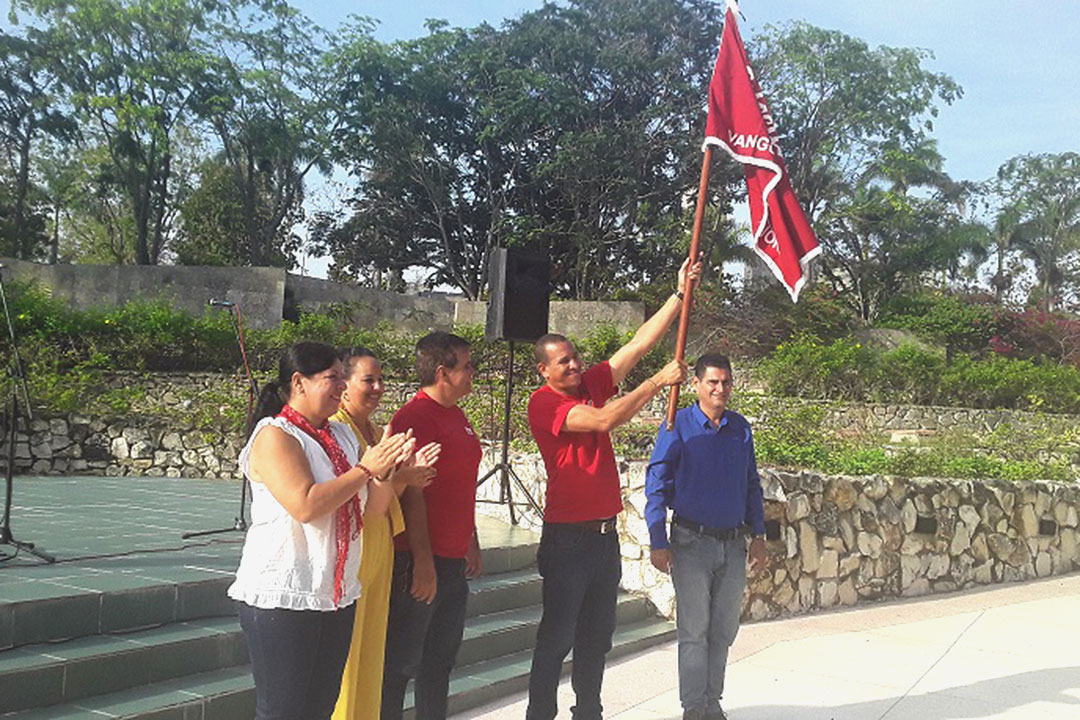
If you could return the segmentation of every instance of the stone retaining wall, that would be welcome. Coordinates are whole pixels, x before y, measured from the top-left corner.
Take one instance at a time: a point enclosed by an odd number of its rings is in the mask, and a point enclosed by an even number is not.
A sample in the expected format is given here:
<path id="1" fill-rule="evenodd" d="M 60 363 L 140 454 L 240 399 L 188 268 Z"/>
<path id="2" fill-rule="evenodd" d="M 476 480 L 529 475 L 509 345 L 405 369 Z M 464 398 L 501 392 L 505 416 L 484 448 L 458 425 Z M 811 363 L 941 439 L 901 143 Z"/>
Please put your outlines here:
<path id="1" fill-rule="evenodd" d="M 127 475 L 214 478 L 238 478 L 236 459 L 243 444 L 231 435 L 157 418 L 102 419 L 73 414 L 66 418 L 36 419 L 31 423 L 32 433 L 19 432 L 15 449 L 16 472 L 40 475 L 90 475 L 123 476 Z"/>
<path id="2" fill-rule="evenodd" d="M 756 425 L 769 422 L 770 417 L 781 411 L 799 406 L 820 407 L 824 411 L 823 425 L 840 434 L 889 434 L 895 431 L 906 432 L 920 432 L 930 435 L 950 431 L 986 432 L 995 430 L 1004 425 L 1030 429 L 1046 429 L 1057 424 L 1074 426 L 1080 422 L 1080 416 L 1072 415 L 1036 413 L 1018 410 L 909 405 L 896 403 L 862 403 L 831 401 L 819 401 L 759 394 L 742 394 L 734 398 L 739 404 L 738 409 Z M 655 398 L 643 412 L 644 416 L 659 419 L 665 417 L 667 406 L 667 394 Z"/>
<path id="3" fill-rule="evenodd" d="M 831 477 L 812 472 L 790 473 L 763 468 L 767 516 L 776 539 L 769 543 L 771 562 L 768 572 L 752 579 L 744 615 L 756 619 L 823 609 L 881 598 L 916 595 L 1069 572 L 1078 566 L 1080 486 L 1045 483 L 974 482 L 937 479 L 904 480 L 879 477 Z M 149 377 L 145 401 L 170 408 L 171 417 L 152 416 L 136 410 L 122 418 L 93 418 L 79 414 L 35 419 L 31 435 L 20 431 L 15 448 L 16 469 L 22 473 L 235 478 L 241 439 L 221 431 L 210 430 L 192 414 L 194 408 L 213 413 L 215 393 L 242 392 L 242 378 L 209 374 L 187 374 L 182 382 Z M 619 518 L 626 589 L 646 593 L 663 613 L 673 612 L 671 582 L 649 564 L 648 534 L 643 520 L 645 461 L 619 461 L 626 510 Z M 528 491 L 542 503 L 545 473 L 539 455 L 514 453 L 513 467 Z M 480 500 L 497 500 L 501 492 L 497 476 L 479 488 Z M 480 512 L 506 517 L 506 506 L 481 502 Z M 520 515 L 524 524 L 539 527 L 537 514 L 522 506 Z M 486 450 L 482 473 L 499 459 L 495 446 Z M 510 491 L 517 501 L 524 498 L 515 484 Z"/>
<path id="4" fill-rule="evenodd" d="M 769 570 L 749 580 L 743 613 L 745 619 L 761 619 L 856 604 L 870 600 L 942 592 L 1071 572 L 1080 566 L 1078 517 L 1080 486 L 1043 483 L 976 482 L 939 479 L 893 479 L 882 477 L 831 477 L 812 472 L 790 473 L 763 468 L 761 472 L 766 498 L 766 518 L 775 538 L 769 541 Z M 620 516 L 619 527 L 623 559 L 623 588 L 646 594 L 663 614 L 673 615 L 674 597 L 669 578 L 654 569 L 649 560 L 649 536 L 644 520 L 644 476 L 647 462 L 620 463 L 625 512 Z M 532 494 L 543 498 L 543 468 L 538 455 L 514 455 L 512 466 Z M 480 488 L 481 498 L 498 500 L 498 482 L 494 479 Z M 478 511 L 506 518 L 506 506 L 481 504 Z M 536 513 L 522 509 L 522 523 L 538 529 Z M 514 486 L 514 499 L 522 497 Z"/>

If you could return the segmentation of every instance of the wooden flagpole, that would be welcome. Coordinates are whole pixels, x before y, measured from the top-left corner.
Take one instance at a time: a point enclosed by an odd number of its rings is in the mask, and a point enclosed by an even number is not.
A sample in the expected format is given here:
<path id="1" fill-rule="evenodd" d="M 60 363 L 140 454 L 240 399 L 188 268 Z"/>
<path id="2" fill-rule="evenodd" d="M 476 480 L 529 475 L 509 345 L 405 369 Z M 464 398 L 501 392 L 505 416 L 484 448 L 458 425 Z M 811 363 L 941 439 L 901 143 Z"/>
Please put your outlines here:
<path id="1" fill-rule="evenodd" d="M 691 242 L 688 254 L 691 266 L 698 261 L 701 234 L 703 225 L 711 163 L 712 145 L 706 145 L 704 149 L 702 167 Z M 682 290 L 683 296 L 676 342 L 675 360 L 684 360 L 689 324 L 690 311 L 692 303 L 693 285 L 688 271 Z M 677 410 L 680 385 L 671 385 L 667 415 L 666 426 L 669 431 L 673 429 Z"/>

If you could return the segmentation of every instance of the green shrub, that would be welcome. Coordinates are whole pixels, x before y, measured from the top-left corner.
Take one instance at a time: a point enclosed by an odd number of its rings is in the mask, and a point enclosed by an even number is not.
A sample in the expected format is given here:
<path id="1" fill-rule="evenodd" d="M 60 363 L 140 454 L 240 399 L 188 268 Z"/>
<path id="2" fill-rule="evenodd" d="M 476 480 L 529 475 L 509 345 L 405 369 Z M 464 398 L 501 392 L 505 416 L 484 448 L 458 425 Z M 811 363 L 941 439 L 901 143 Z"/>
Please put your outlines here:
<path id="1" fill-rule="evenodd" d="M 1007 323 L 993 305 L 991 298 L 976 298 L 927 292 L 910 295 L 898 295 L 885 306 L 877 323 L 881 327 L 911 330 L 927 341 L 944 345 L 950 354 L 957 352 L 980 352 L 986 350 L 990 339 L 1001 332 Z"/>
<path id="2" fill-rule="evenodd" d="M 871 367 L 872 357 L 870 351 L 850 339 L 839 339 L 825 345 L 818 337 L 801 333 L 788 342 L 780 344 L 773 353 L 758 365 L 773 394 L 820 399 L 857 399 L 864 396 L 864 381 Z"/>
<path id="3" fill-rule="evenodd" d="M 1080 368 L 993 355 L 981 360 L 961 353 L 948 362 L 940 354 L 913 346 L 904 346 L 890 351 L 872 350 L 846 339 L 825 343 L 813 336 L 801 335 L 783 344 L 757 368 L 773 394 L 816 399 L 930 404 L 982 408 L 1002 408 L 1080 414 Z"/>

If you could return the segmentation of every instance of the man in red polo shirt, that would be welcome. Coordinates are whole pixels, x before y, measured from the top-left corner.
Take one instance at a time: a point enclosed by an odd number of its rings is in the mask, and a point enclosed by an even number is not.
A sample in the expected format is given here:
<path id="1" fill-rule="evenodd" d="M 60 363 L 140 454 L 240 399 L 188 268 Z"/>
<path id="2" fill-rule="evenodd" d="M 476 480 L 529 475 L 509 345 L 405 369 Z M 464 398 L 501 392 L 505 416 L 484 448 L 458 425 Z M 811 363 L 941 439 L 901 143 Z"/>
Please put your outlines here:
<path id="1" fill-rule="evenodd" d="M 543 579 L 543 614 L 537 635 L 530 676 L 527 720 L 553 720 L 557 713 L 557 689 L 563 661 L 572 648 L 574 653 L 572 683 L 577 700 L 572 712 L 575 720 L 598 720 L 603 716 L 600 695 L 606 653 L 610 650 L 615 624 L 618 584 L 621 577 L 620 551 L 615 518 L 622 509 L 622 494 L 609 431 L 629 420 L 665 386 L 683 382 L 687 374 L 687 364 L 673 361 L 625 395 L 608 403 L 630 371 L 662 338 L 680 312 L 682 296 L 680 290 L 637 330 L 633 338 L 608 360 L 582 372 L 581 361 L 572 343 L 562 335 L 550 334 L 539 338 L 534 347 L 538 370 L 546 384 L 532 394 L 527 410 L 530 427 L 546 466 L 547 482 L 544 522 L 537 563 Z M 679 289 L 683 287 L 686 272 L 695 283 L 700 275 L 700 263 L 690 268 L 685 262 L 679 273 Z"/>
<path id="2" fill-rule="evenodd" d="M 391 425 L 397 433 L 411 428 L 415 439 L 442 444 L 442 452 L 435 466 L 436 476 L 428 488 L 407 488 L 401 499 L 406 525 L 405 533 L 395 538 L 395 556 L 386 645 L 381 714 L 383 720 L 400 720 L 408 679 L 416 678 L 415 703 L 417 720 L 441 720 L 446 717 L 449 679 L 463 635 L 468 591 L 467 579 L 480 573 L 480 551 L 475 531 L 475 496 L 481 452 L 480 443 L 458 402 L 471 392 L 474 372 L 469 342 L 447 332 L 434 332 L 417 341 L 416 365 L 422 389 L 394 415 Z"/>

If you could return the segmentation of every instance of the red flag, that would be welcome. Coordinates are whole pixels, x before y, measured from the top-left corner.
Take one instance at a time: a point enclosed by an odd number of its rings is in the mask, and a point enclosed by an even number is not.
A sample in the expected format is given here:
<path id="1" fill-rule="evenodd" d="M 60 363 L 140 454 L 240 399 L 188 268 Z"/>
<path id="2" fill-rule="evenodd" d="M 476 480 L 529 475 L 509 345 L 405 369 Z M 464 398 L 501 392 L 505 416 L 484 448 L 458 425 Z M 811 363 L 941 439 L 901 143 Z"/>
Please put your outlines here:
<path id="1" fill-rule="evenodd" d="M 764 96 L 751 68 L 735 19 L 736 3 L 728 0 L 721 44 L 709 90 L 709 103 L 705 143 L 722 147 L 736 160 L 744 165 L 756 252 L 785 286 L 795 302 L 806 279 L 809 262 L 822 251 L 792 188 L 776 136 L 777 129 Z"/>

